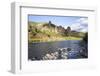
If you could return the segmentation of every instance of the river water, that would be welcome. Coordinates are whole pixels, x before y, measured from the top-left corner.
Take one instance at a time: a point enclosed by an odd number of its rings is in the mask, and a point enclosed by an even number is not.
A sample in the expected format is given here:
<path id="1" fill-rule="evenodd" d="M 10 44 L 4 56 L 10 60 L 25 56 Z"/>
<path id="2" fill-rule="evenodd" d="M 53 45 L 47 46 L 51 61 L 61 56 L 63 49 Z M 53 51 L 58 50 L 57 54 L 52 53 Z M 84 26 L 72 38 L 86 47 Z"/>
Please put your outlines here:
<path id="1" fill-rule="evenodd" d="M 70 59 L 76 59 L 83 58 L 85 57 L 81 56 L 79 51 L 80 51 L 82 47 L 79 45 L 81 40 L 65 40 L 67 41 L 62 41 L 48 42 L 44 42 L 32 43 L 28 44 L 28 59 L 31 60 L 32 58 L 36 58 L 36 60 L 42 60 L 42 58 L 45 54 L 54 52 L 58 51 L 58 48 L 71 48 L 71 51 L 68 52 L 68 54 L 67 58 Z"/>

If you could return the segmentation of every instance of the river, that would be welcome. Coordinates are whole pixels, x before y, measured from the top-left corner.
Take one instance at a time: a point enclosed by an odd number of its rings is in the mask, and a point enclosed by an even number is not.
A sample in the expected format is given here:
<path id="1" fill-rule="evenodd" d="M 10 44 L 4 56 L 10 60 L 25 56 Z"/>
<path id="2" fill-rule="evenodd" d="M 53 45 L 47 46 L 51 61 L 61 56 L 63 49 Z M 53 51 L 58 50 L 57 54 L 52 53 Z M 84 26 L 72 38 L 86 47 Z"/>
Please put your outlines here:
<path id="1" fill-rule="evenodd" d="M 28 44 L 28 59 L 32 60 L 32 58 L 36 58 L 36 60 L 42 60 L 42 58 L 45 54 L 54 52 L 58 51 L 58 48 L 71 48 L 71 52 L 70 50 L 68 53 L 67 59 L 74 59 L 85 58 L 85 57 L 80 55 L 80 51 L 82 47 L 79 45 L 79 44 L 81 40 L 67 40 L 65 41 L 61 41 L 49 42 L 45 42 L 31 43 Z"/>

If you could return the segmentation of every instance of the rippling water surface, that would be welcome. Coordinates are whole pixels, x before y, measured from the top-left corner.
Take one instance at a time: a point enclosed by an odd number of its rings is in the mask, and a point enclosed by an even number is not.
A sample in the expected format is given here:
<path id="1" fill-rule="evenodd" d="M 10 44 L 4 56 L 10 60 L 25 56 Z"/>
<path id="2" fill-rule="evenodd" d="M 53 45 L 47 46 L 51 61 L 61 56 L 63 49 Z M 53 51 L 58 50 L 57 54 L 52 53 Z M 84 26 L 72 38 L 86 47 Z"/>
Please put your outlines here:
<path id="1" fill-rule="evenodd" d="M 82 47 L 79 45 L 80 41 L 81 40 L 65 40 L 67 41 L 63 41 L 51 42 L 46 42 L 36 43 L 32 43 L 28 44 L 28 59 L 31 59 L 35 57 L 37 61 L 38 60 L 41 60 L 44 55 L 48 53 L 52 53 L 53 52 L 58 51 L 58 48 L 71 48 L 71 51 L 68 52 L 68 57 L 66 58 L 71 59 L 85 58 L 81 56 L 79 51 L 80 51 Z"/>

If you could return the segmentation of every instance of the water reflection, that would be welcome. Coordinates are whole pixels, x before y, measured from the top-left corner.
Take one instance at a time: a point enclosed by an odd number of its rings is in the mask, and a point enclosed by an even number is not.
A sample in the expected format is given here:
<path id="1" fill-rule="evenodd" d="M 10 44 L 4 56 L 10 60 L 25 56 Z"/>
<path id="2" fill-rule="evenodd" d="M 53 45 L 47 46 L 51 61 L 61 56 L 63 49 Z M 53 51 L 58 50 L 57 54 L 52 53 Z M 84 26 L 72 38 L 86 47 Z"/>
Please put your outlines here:
<path id="1" fill-rule="evenodd" d="M 28 59 L 31 60 L 49 60 L 64 59 L 73 59 L 84 58 L 88 58 L 86 57 L 85 56 L 82 48 L 85 47 L 80 44 L 82 42 L 79 40 L 66 40 L 68 41 L 64 41 L 50 42 L 36 43 L 30 43 L 28 47 Z M 70 50 L 71 51 L 68 51 L 68 47 Z M 87 46 L 86 44 L 85 46 Z M 85 50 L 87 50 L 86 48 Z M 83 53 L 83 57 L 82 55 Z M 61 50 L 62 49 L 64 50 Z"/>

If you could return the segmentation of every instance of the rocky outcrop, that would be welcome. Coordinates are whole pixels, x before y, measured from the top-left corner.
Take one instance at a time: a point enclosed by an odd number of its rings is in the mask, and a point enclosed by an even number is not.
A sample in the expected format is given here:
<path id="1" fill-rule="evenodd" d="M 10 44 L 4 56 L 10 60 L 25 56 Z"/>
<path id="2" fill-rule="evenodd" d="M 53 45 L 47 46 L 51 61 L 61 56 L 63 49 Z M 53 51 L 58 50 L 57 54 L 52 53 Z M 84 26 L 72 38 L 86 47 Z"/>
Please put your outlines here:
<path id="1" fill-rule="evenodd" d="M 33 42 L 34 40 L 38 41 L 36 40 L 41 41 L 41 40 L 46 41 L 55 41 L 60 40 L 64 40 L 67 39 L 63 37 L 67 37 L 69 36 L 76 37 L 83 37 L 84 35 L 84 33 L 80 32 L 82 33 L 75 31 L 71 30 L 71 27 L 69 26 L 68 25 L 67 29 L 62 26 L 57 25 L 53 24 L 50 20 L 48 23 L 44 22 L 46 23 L 41 22 L 43 23 L 37 22 L 28 22 L 28 35 L 29 39 L 28 37 L 29 41 L 29 42 Z"/>
<path id="2" fill-rule="evenodd" d="M 65 35 L 68 34 L 71 30 L 69 26 L 66 30 L 64 27 L 60 26 L 58 26 L 54 24 L 50 21 L 47 23 L 39 23 L 33 22 L 29 22 L 28 31 L 29 32 L 33 33 L 33 37 L 34 36 L 39 33 L 42 33 L 47 35 L 52 34 L 53 34 Z"/>

